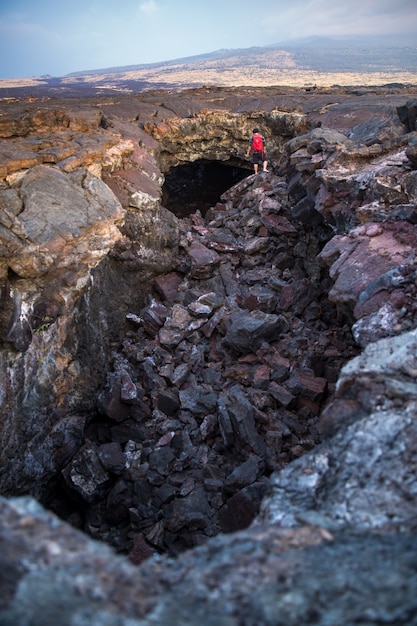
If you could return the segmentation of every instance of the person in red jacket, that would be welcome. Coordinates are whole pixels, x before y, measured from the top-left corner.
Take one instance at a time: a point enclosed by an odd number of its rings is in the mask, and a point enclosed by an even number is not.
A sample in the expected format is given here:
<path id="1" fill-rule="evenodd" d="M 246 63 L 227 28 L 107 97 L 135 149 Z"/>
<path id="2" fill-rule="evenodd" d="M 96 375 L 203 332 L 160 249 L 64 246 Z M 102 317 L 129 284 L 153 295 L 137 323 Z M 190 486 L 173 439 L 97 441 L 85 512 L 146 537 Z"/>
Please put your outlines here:
<path id="1" fill-rule="evenodd" d="M 259 170 L 259 166 L 262 165 L 263 167 L 263 172 L 268 172 L 268 162 L 266 158 L 266 150 L 265 148 L 266 144 L 264 136 L 260 132 L 258 128 L 254 128 L 252 136 L 249 141 L 247 152 L 247 156 L 252 155 L 252 161 L 254 169 L 254 173 L 257 174 Z"/>

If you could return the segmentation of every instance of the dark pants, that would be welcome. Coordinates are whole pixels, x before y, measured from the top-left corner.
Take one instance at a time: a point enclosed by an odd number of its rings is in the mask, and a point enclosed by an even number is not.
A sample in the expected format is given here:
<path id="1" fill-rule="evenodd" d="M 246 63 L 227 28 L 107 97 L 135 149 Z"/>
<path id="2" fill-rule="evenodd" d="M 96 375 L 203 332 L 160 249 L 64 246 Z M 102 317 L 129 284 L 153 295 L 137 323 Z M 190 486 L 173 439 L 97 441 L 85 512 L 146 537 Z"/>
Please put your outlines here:
<path id="1" fill-rule="evenodd" d="M 262 165 L 262 164 L 265 159 L 265 153 L 262 151 L 253 151 L 252 154 L 252 163 L 255 164 Z"/>

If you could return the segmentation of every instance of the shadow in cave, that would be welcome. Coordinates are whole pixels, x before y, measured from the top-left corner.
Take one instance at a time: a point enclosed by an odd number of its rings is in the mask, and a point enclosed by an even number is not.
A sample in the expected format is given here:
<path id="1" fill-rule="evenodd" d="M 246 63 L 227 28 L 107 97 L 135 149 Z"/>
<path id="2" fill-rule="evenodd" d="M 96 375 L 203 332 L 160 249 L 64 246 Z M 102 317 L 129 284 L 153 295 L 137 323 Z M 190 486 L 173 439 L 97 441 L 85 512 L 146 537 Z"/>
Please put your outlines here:
<path id="1" fill-rule="evenodd" d="M 163 205 L 178 217 L 185 217 L 199 210 L 204 217 L 207 210 L 218 202 L 221 195 L 228 189 L 252 173 L 251 169 L 237 165 L 229 165 L 222 162 L 201 159 L 192 163 L 177 166 L 165 174 L 165 182 L 163 188 Z"/>

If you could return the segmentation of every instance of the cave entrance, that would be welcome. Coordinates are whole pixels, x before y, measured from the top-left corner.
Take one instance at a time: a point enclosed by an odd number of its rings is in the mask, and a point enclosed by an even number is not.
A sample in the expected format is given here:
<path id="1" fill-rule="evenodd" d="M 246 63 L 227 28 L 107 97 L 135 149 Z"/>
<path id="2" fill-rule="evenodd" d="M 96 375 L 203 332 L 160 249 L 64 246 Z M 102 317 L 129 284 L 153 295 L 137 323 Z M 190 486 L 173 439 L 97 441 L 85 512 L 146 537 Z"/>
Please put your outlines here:
<path id="1" fill-rule="evenodd" d="M 228 189 L 252 173 L 250 169 L 235 164 L 231 165 L 223 162 L 200 159 L 192 163 L 189 163 L 172 168 L 165 175 L 165 182 L 163 186 L 163 205 L 177 216 L 181 218 L 186 217 L 198 210 L 204 216 L 209 208 L 213 206 L 218 202 L 221 195 Z"/>

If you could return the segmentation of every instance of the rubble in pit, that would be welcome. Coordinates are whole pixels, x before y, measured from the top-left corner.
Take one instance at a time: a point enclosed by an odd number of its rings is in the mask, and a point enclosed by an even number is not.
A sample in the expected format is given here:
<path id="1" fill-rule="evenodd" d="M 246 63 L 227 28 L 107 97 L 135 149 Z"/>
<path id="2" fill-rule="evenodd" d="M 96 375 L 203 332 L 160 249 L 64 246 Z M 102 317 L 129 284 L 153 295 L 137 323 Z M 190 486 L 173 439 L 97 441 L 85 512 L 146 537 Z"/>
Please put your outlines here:
<path id="1" fill-rule="evenodd" d="M 83 445 L 62 473 L 65 489 L 77 502 L 78 514 L 72 511 L 68 519 L 92 536 L 109 543 L 138 563 L 155 552 L 175 554 L 204 542 L 213 535 L 245 528 L 252 522 L 269 487 L 269 476 L 319 443 L 318 415 L 332 397 L 341 366 L 357 352 L 348 320 L 343 320 L 326 296 L 331 283 L 317 256 L 331 232 L 324 227 L 308 228 L 294 217 L 285 179 L 272 174 L 251 175 L 231 188 L 203 219 L 199 212 L 179 221 L 181 234 L 180 253 L 175 271 L 157 277 L 145 308 L 128 314 L 131 327 L 120 349 L 113 354 L 113 367 L 98 402 L 99 416 L 88 425 Z M 62 501 L 49 504 L 62 515 Z"/>

